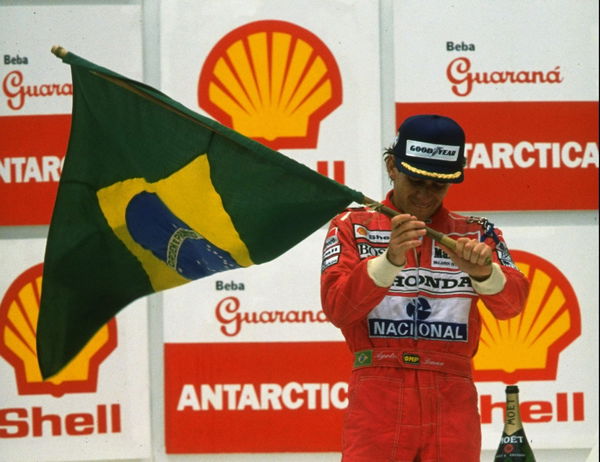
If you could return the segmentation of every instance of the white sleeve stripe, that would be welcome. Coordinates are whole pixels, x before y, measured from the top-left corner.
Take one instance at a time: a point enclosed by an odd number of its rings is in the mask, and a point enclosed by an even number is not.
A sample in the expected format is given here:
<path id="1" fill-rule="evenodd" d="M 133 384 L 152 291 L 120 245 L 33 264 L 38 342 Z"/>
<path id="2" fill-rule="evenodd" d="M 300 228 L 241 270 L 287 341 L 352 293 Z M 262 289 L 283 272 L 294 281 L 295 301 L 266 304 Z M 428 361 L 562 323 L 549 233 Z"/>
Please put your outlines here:
<path id="1" fill-rule="evenodd" d="M 403 268 L 405 266 L 397 266 L 391 263 L 387 258 L 387 249 L 385 252 L 378 256 L 369 260 L 367 263 L 367 272 L 375 284 L 380 287 L 390 287 L 398 274 Z"/>
<path id="2" fill-rule="evenodd" d="M 493 295 L 499 293 L 503 289 L 506 282 L 506 278 L 499 265 L 495 261 L 492 265 L 492 272 L 488 278 L 483 281 L 477 281 L 471 278 L 472 287 L 478 294 L 485 295 Z"/>

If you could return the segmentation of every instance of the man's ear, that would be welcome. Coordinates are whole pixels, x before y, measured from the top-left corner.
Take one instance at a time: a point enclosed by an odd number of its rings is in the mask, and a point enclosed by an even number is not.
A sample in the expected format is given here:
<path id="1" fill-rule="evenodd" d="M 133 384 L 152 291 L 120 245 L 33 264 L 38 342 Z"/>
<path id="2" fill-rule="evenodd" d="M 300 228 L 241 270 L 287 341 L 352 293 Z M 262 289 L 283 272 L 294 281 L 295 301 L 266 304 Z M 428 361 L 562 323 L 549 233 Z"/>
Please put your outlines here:
<path id="1" fill-rule="evenodd" d="M 393 155 L 388 155 L 385 160 L 386 164 L 386 167 L 389 178 L 393 181 L 396 179 L 396 175 L 399 173 L 395 165 L 395 159 Z"/>

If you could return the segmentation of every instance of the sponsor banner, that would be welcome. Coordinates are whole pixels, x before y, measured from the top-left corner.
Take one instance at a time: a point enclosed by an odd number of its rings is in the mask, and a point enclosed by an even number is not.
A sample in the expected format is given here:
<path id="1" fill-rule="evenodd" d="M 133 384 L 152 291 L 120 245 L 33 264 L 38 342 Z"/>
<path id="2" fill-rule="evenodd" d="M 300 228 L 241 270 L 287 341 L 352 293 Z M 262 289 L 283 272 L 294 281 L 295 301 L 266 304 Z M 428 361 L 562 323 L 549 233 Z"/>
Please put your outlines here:
<path id="1" fill-rule="evenodd" d="M 165 348 L 165 416 L 167 453 L 296 452 L 327 452 L 340 451 L 343 411 L 347 406 L 348 381 L 352 358 L 344 342 L 280 342 L 257 343 L 166 343 Z"/>
<path id="2" fill-rule="evenodd" d="M 598 34 L 591 31 L 598 31 L 598 1 L 582 0 L 566 9 L 563 0 L 524 2 L 510 0 L 482 3 L 477 0 L 466 0 L 456 4 L 440 0 L 424 2 L 417 0 L 393 2 L 394 34 L 395 100 L 401 102 L 472 101 L 598 101 Z"/>
<path id="3" fill-rule="evenodd" d="M 495 210 L 499 211 L 520 210 L 582 210 L 598 208 L 598 101 L 534 102 L 518 102 L 456 102 L 434 103 L 396 103 L 396 120 L 398 125 L 407 117 L 416 113 L 440 113 L 456 119 L 463 127 L 466 133 L 466 169 L 464 182 L 451 188 L 446 204 L 451 210 Z"/>
<path id="4" fill-rule="evenodd" d="M 147 324 L 145 303 L 137 301 L 103 327 L 63 371 L 45 381 L 41 377 L 37 363 L 35 337 L 43 268 L 42 259 L 45 241 L 41 239 L 0 241 L 3 265 L 0 269 L 0 381 L 3 385 L 0 401 L 0 443 L 2 455 L 7 460 L 81 460 L 146 458 L 150 453 L 150 431 Z"/>
<path id="5" fill-rule="evenodd" d="M 140 5 L 71 5 L 1 6 L 0 25 L 3 32 L 0 68 L 0 79 L 2 86 L 0 92 L 0 116 L 13 115 L 70 114 L 72 88 L 69 68 L 50 52 L 52 45 L 60 45 L 80 56 L 93 56 L 95 62 L 109 67 L 134 79 L 142 79 L 141 56 L 141 28 L 140 24 L 141 10 Z M 48 31 L 52 31 L 50 43 Z"/>
<path id="6" fill-rule="evenodd" d="M 319 261 L 326 230 L 322 228 L 275 261 L 202 279 L 164 293 L 165 383 L 165 426 L 167 453 L 272 452 L 300 452 L 339 451 L 343 410 L 347 404 L 347 385 L 353 360 L 339 330 L 327 321 L 320 307 L 319 288 L 320 266 Z M 306 429 L 299 435 L 299 427 Z"/>
<path id="7" fill-rule="evenodd" d="M 211 2 L 173 0 L 161 2 L 161 36 L 162 90 L 177 100 L 298 161 L 337 181 L 368 193 L 381 190 L 380 123 L 379 31 L 378 2 L 351 0 L 343 5 L 315 0 L 296 4 L 282 3 L 275 0 L 221 1 L 218 8 Z"/>
<path id="8" fill-rule="evenodd" d="M 0 29 L 2 33 L 0 62 L 0 225 L 42 225 L 49 224 L 69 135 L 72 98 L 72 87 L 69 67 L 65 65 L 50 52 L 51 45 L 58 44 L 79 55 L 94 56 L 97 63 L 110 63 L 110 67 L 134 79 L 141 79 L 142 72 L 140 11 L 140 5 L 72 6 L 1 6 Z M 48 31 L 52 31 L 52 42 L 48 42 Z"/>
<path id="9" fill-rule="evenodd" d="M 326 232 L 325 228 L 320 229 L 274 261 L 252 267 L 233 270 L 192 282 L 163 294 L 164 307 L 165 342 L 253 342 L 338 341 L 343 339 L 339 330 L 329 323 L 321 309 L 320 298 L 320 269 L 319 258 Z M 277 233 L 274 229 L 273 238 L 277 239 Z"/>

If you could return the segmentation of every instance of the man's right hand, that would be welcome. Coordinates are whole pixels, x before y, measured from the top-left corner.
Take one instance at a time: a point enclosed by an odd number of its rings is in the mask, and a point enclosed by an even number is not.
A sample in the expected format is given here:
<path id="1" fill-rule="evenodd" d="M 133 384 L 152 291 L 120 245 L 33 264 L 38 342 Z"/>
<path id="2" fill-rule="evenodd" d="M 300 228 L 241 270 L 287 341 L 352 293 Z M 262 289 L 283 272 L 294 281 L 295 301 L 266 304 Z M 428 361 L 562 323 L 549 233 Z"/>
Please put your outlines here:
<path id="1" fill-rule="evenodd" d="M 406 262 L 406 254 L 410 249 L 414 249 L 422 244 L 421 238 L 426 234 L 425 225 L 424 221 L 419 221 L 416 217 L 409 214 L 401 214 L 391 218 L 391 233 L 390 240 L 387 251 L 387 257 L 390 262 L 397 266 L 403 266 Z"/>

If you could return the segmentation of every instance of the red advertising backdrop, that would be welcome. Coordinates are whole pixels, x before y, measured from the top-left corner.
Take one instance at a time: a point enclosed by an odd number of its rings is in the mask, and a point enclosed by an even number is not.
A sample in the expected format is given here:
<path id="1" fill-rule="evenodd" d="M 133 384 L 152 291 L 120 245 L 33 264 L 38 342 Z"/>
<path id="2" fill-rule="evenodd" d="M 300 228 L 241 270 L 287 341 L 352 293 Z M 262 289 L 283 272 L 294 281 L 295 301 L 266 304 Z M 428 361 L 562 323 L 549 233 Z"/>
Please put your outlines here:
<path id="1" fill-rule="evenodd" d="M 17 225 L 44 225 L 50 222 L 62 165 L 68 142 L 71 116 L 72 115 L 28 115 L 0 117 L 0 131 L 2 139 L 0 145 L 0 226 Z"/>
<path id="2" fill-rule="evenodd" d="M 419 113 L 437 113 L 456 119 L 465 130 L 467 141 L 467 169 L 464 184 L 453 188 L 445 204 L 452 210 L 473 211 L 566 210 L 585 210 L 598 209 L 598 101 L 563 101 L 557 102 L 516 102 L 396 103 L 396 120 L 398 126 L 406 117 Z"/>
<path id="3" fill-rule="evenodd" d="M 346 345 L 341 342 L 301 342 L 283 343 L 165 343 L 165 421 L 167 453 L 292 452 L 339 451 L 343 410 L 347 405 L 347 384 L 353 359 Z"/>

